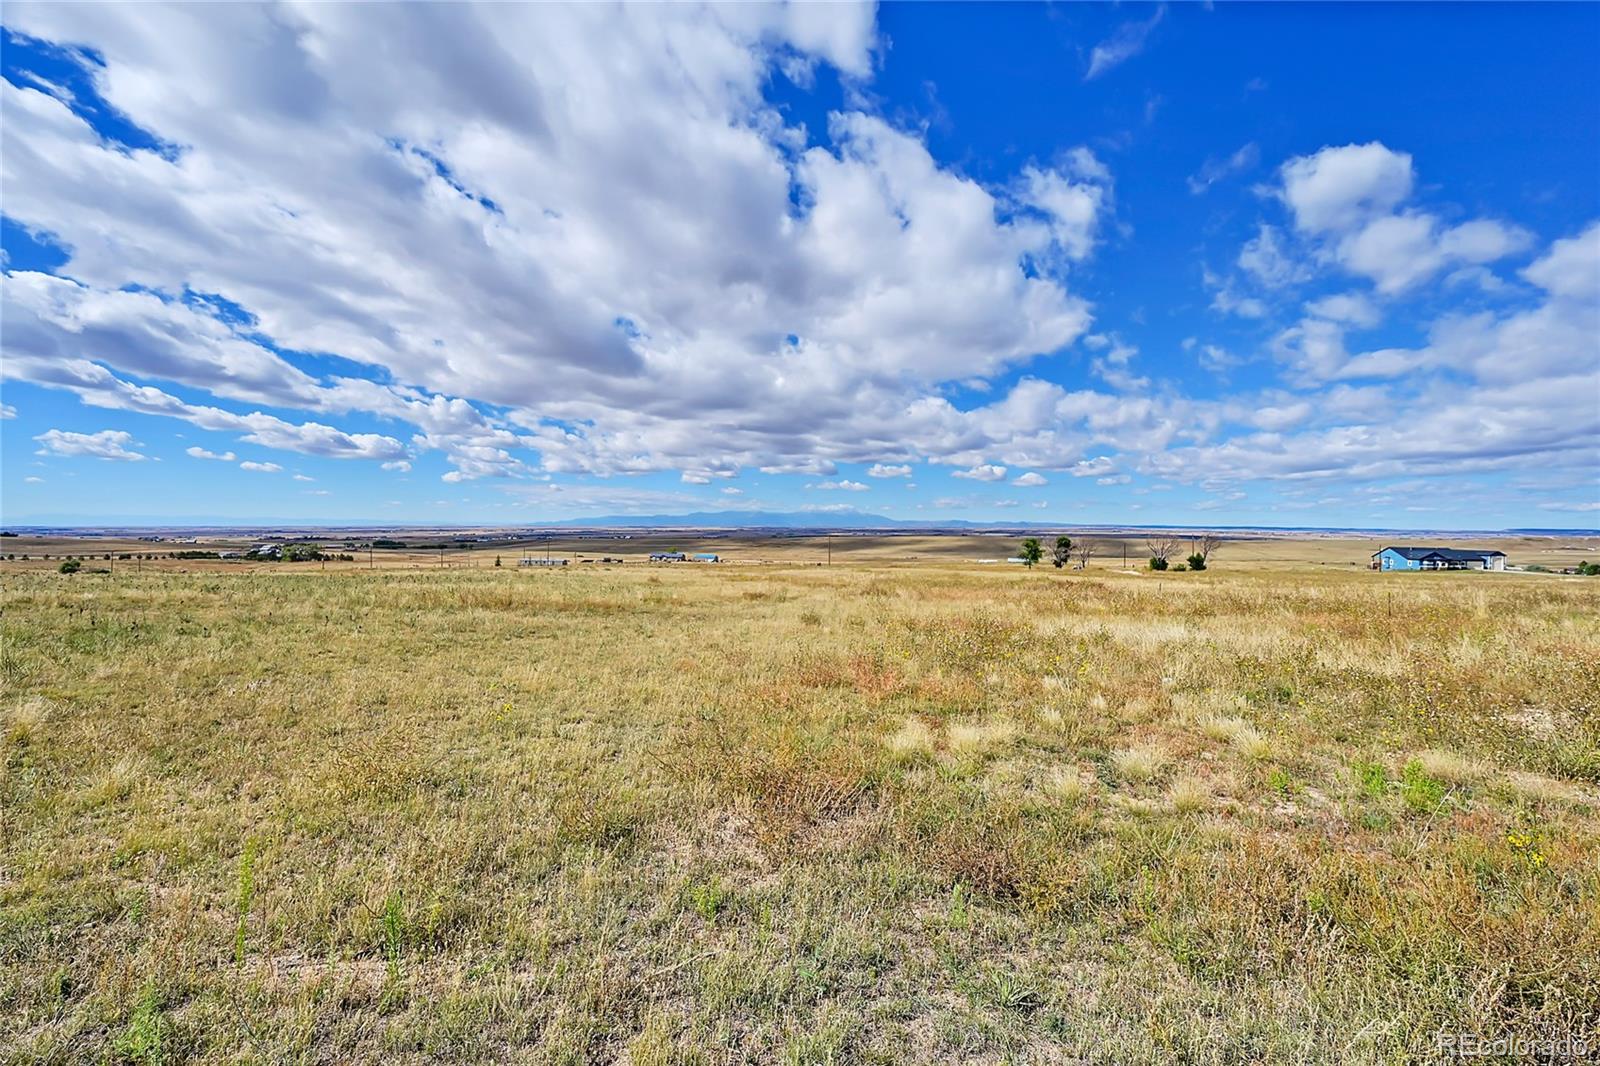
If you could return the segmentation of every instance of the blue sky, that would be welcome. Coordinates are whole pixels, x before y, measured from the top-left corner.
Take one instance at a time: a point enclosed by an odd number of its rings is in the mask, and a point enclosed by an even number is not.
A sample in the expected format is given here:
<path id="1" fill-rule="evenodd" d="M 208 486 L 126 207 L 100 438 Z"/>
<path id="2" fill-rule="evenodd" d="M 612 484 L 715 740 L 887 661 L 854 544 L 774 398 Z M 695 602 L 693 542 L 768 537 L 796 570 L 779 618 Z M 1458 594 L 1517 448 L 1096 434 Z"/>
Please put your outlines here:
<path id="1" fill-rule="evenodd" d="M 649 7 L 274 5 L 15 5 L 5 7 L 3 408 L 0 481 L 5 522 L 201 518 L 520 524 L 593 515 L 730 509 L 853 510 L 905 519 L 1425 528 L 1595 527 L 1600 514 L 1600 6 L 984 5 Z"/>

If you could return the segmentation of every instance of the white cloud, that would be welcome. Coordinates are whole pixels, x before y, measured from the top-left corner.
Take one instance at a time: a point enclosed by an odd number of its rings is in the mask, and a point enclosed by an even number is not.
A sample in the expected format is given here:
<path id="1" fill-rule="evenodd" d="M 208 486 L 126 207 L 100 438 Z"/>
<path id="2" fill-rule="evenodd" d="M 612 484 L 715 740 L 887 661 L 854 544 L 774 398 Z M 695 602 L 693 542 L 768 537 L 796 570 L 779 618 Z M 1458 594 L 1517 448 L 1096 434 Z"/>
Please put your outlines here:
<path id="1" fill-rule="evenodd" d="M 1092 48 L 1085 80 L 1092 80 L 1139 54 L 1143 49 L 1150 33 L 1161 21 L 1165 13 L 1165 5 L 1161 5 L 1150 19 L 1143 21 L 1132 21 L 1121 24 L 1111 37 Z"/>
<path id="2" fill-rule="evenodd" d="M 890 464 L 874 463 L 866 472 L 869 477 L 884 478 L 909 477 L 912 472 L 912 466 L 903 464 Z"/>
<path id="3" fill-rule="evenodd" d="M 280 472 L 283 468 L 278 464 L 270 462 L 261 462 L 246 460 L 239 463 L 240 468 L 248 471 L 272 473 Z"/>
<path id="4" fill-rule="evenodd" d="M 980 464 L 965 470 L 959 470 L 952 473 L 951 477 L 987 482 L 999 481 L 1005 477 L 1007 467 L 1001 465 L 989 464 Z"/>
<path id="5" fill-rule="evenodd" d="M 408 472 L 412 469 L 412 465 L 409 461 L 403 460 L 395 460 L 382 463 L 381 468 L 388 471 L 404 472 Z"/>
<path id="6" fill-rule="evenodd" d="M 1600 300 L 1600 223 L 1592 223 L 1579 235 L 1555 241 L 1546 255 L 1537 260 L 1522 272 L 1525 278 L 1557 297 L 1596 300 Z"/>
<path id="7" fill-rule="evenodd" d="M 737 487 L 729 486 L 723 488 L 720 490 L 723 495 L 734 496 L 743 495 L 743 490 Z"/>
<path id="8" fill-rule="evenodd" d="M 1187 179 L 1190 192 L 1195 195 L 1203 194 L 1218 182 L 1256 166 L 1260 158 L 1259 146 L 1251 141 L 1225 158 L 1208 158 L 1197 174 Z"/>
<path id="9" fill-rule="evenodd" d="M 856 492 L 866 491 L 870 488 L 866 484 L 846 479 L 836 480 L 830 480 L 813 484 L 806 487 L 821 490 L 834 490 Z"/>
<path id="10" fill-rule="evenodd" d="M 1575 512 L 1591 512 L 1600 511 L 1600 501 L 1568 502 L 1553 501 L 1539 504 L 1540 508 L 1544 510 Z"/>
<path id="11" fill-rule="evenodd" d="M 1401 293 L 1454 264 L 1485 264 L 1526 249 L 1533 239 L 1526 231 L 1486 218 L 1447 227 L 1435 214 L 1419 210 L 1399 210 L 1411 198 L 1415 180 L 1412 156 L 1375 143 L 1324 148 L 1313 155 L 1290 159 L 1280 170 L 1282 198 L 1291 210 L 1297 229 L 1310 237 L 1327 239 L 1325 254 L 1348 270 L 1371 279 L 1383 294 Z M 1261 261 L 1247 244 L 1240 263 Z M 1275 262 L 1269 258 L 1262 268 L 1271 274 Z"/>
<path id="12" fill-rule="evenodd" d="M 1330 295 L 1307 303 L 1306 310 L 1313 316 L 1334 322 L 1365 328 L 1375 326 L 1381 318 L 1371 299 L 1357 292 Z"/>
<path id="13" fill-rule="evenodd" d="M 1305 266 L 1295 261 L 1286 251 L 1282 237 L 1275 227 L 1262 223 L 1257 235 L 1244 245 L 1237 260 L 1238 266 L 1266 286 L 1275 288 L 1305 280 L 1311 275 Z"/>
<path id="14" fill-rule="evenodd" d="M 109 429 L 89 434 L 51 429 L 33 438 L 42 445 L 36 454 L 75 457 L 92 457 L 106 460 L 129 461 L 142 461 L 148 457 L 127 448 L 134 441 L 131 434 L 125 431 Z"/>
<path id="15" fill-rule="evenodd" d="M 314 482 L 316 478 L 297 473 L 292 476 L 293 480 L 303 482 Z"/>
<path id="16" fill-rule="evenodd" d="M 1067 259 L 1076 261 L 1086 258 L 1091 251 L 1100 220 L 1109 200 L 1109 171 L 1086 149 L 1077 149 L 1067 160 L 1067 173 L 1030 166 L 1023 169 L 1020 200 L 1040 211 L 1046 220 L 1052 237 Z"/>
<path id="17" fill-rule="evenodd" d="M 0 420 L 9 420 L 17 417 L 17 412 L 15 407 L 9 404 L 0 404 Z"/>
<path id="18" fill-rule="evenodd" d="M 249 444 L 398 462 L 408 449 L 388 435 L 344 433 L 329 424 L 355 412 L 416 426 L 411 448 L 443 452 L 454 480 L 551 472 L 602 474 L 744 468 L 824 472 L 831 463 L 881 460 L 885 441 L 919 422 L 942 381 L 991 376 L 1072 342 L 1089 324 L 1088 305 L 1068 291 L 1061 269 L 1088 256 L 1109 203 L 1110 172 L 1084 148 L 985 186 L 937 163 L 919 137 L 847 104 L 820 130 L 803 130 L 762 95 L 771 73 L 831 64 L 851 78 L 870 78 L 876 40 L 872 7 L 728 6 L 362 8 L 333 6 L 124 9 L 8 6 L 8 24 L 48 40 L 79 43 L 105 58 L 95 82 L 130 120 L 183 150 L 166 156 L 109 145 L 50 94 L 7 84 L 6 213 L 71 247 L 70 282 L 41 275 L 5 280 L 7 335 L 25 342 L 8 375 L 78 392 L 60 366 L 86 356 L 119 381 L 171 381 L 239 404 L 317 412 L 314 423 L 238 427 Z M 376 370 L 372 377 L 311 378 L 257 339 L 292 350 L 330 353 Z M 137 408 L 209 425 L 269 416 L 162 400 Z M 254 317 L 247 330 L 227 325 L 212 300 L 184 295 L 216 293 Z M 101 381 L 92 402 L 134 402 L 126 387 Z"/>
<path id="19" fill-rule="evenodd" d="M 1283 198 L 1292 211 L 1298 229 L 1314 233 L 1348 230 L 1372 217 L 1382 215 L 1410 197 L 1414 181 L 1411 155 L 1393 151 L 1377 141 L 1366 144 L 1324 148 L 1312 155 L 1290 159 L 1280 170 Z"/>
<path id="20" fill-rule="evenodd" d="M 27 476 L 23 479 L 25 483 L 36 484 L 40 484 L 45 483 L 45 479 L 37 476 Z"/>
<path id="21" fill-rule="evenodd" d="M 1036 487 L 1048 484 L 1048 480 L 1044 477 L 1036 472 L 1028 472 L 1013 480 L 1012 484 L 1023 487 Z"/>
<path id="22" fill-rule="evenodd" d="M 231 451 L 217 453 L 198 446 L 192 446 L 186 449 L 186 454 L 194 458 L 227 462 L 234 462 L 237 456 Z"/>
<path id="23" fill-rule="evenodd" d="M 1084 477 L 1111 474 L 1115 469 L 1115 463 L 1109 456 L 1099 456 L 1091 459 L 1082 460 L 1071 467 L 1069 473 L 1074 477 Z"/>

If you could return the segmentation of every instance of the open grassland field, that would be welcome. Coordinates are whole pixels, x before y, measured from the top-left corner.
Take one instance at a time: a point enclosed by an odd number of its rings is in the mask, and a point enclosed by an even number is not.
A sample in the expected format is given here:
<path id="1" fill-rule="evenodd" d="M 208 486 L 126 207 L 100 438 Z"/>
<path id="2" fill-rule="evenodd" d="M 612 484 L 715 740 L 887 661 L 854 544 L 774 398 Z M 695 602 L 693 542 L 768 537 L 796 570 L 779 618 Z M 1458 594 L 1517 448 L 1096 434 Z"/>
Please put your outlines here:
<path id="1" fill-rule="evenodd" d="M 268 567 L 206 573 L 4 574 L 0 860 L 0 1045 L 9 1061 L 141 1061 L 924 1062 L 1399 1062 L 1431 1059 L 1439 1031 L 1546 1038 L 1600 1035 L 1600 580 L 1472 573 L 1383 576 L 1345 566 L 1231 569 L 1226 553 L 1204 574 L 1063 573 L 966 564 L 387 570 Z"/>
<path id="2" fill-rule="evenodd" d="M 516 567 L 520 558 L 567 558 L 572 565 L 598 565 L 599 558 L 621 559 L 624 564 L 647 565 L 651 551 L 718 552 L 725 565 L 860 563 L 897 567 L 1003 561 L 1017 552 L 1023 534 L 845 532 L 832 534 L 735 531 L 552 531 L 519 539 L 472 543 L 472 538 L 492 531 L 435 531 L 400 529 L 349 534 L 310 530 L 294 534 L 350 559 L 287 564 L 249 559 L 168 559 L 180 552 L 244 552 L 264 537 L 201 535 L 192 542 L 170 539 L 152 542 L 129 536 L 22 536 L 0 538 L 0 574 L 56 570 L 67 556 L 83 559 L 85 567 L 143 573 L 151 570 L 196 573 L 237 573 L 289 565 L 329 572 L 361 569 L 454 570 Z M 1372 554 L 1387 544 L 1439 542 L 1425 533 L 1360 537 L 1294 533 L 1234 533 L 1225 534 L 1222 553 L 1228 566 L 1256 568 L 1367 570 Z M 1600 561 L 1600 536 L 1574 535 L 1495 535 L 1440 541 L 1505 551 L 1512 568 L 1538 566 L 1557 571 L 1584 560 Z M 1143 568 L 1149 553 L 1144 534 L 1067 529 L 1076 541 L 1092 541 L 1096 548 L 1089 570 Z M 380 547 L 369 553 L 363 545 L 374 536 L 406 544 L 405 548 Z M 1188 536 L 1180 534 L 1178 562 L 1192 550 Z M 1048 548 L 1056 533 L 1035 532 Z"/>

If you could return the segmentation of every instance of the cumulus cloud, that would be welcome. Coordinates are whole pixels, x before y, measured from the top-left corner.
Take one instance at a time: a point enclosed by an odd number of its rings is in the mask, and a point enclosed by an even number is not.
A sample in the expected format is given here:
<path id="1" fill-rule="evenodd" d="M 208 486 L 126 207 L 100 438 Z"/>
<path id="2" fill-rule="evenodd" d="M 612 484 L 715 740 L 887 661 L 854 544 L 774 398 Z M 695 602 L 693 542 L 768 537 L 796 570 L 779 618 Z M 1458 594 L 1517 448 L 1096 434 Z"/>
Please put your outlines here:
<path id="1" fill-rule="evenodd" d="M 868 490 L 869 486 L 863 483 L 845 479 L 824 481 L 807 486 L 819 490 L 860 492 Z"/>
<path id="2" fill-rule="evenodd" d="M 1555 241 L 1547 253 L 1521 272 L 1526 279 L 1544 289 L 1556 298 L 1579 300 L 1600 300 L 1600 223 L 1593 223 L 1578 235 Z"/>
<path id="3" fill-rule="evenodd" d="M 1391 294 L 1404 291 L 1452 266 L 1487 264 L 1528 248 L 1533 237 L 1523 229 L 1490 219 L 1475 219 L 1450 227 L 1433 213 L 1403 206 L 1411 199 L 1415 184 L 1413 157 L 1376 142 L 1324 148 L 1312 155 L 1293 158 L 1280 167 L 1281 197 L 1289 208 L 1297 230 L 1318 243 L 1322 252 L 1351 272 L 1371 279 L 1380 292 Z M 1284 273 L 1288 261 L 1274 254 L 1264 257 L 1249 244 L 1241 255 L 1241 267 L 1249 257 L 1259 277 L 1296 280 Z"/>
<path id="4" fill-rule="evenodd" d="M 186 454 L 194 458 L 227 462 L 233 462 L 236 458 L 235 454 L 231 451 L 219 453 L 197 446 L 192 446 L 186 449 Z"/>
<path id="5" fill-rule="evenodd" d="M 105 61 L 96 81 L 112 105 L 171 151 L 117 145 L 95 133 L 61 98 L 7 84 L 6 213 L 70 249 L 69 280 L 39 275 L 7 280 L 6 337 L 28 356 L 6 372 L 58 388 L 62 360 L 86 357 L 121 380 L 170 381 L 241 405 L 309 411 L 330 434 L 252 428 L 249 443 L 396 462 L 403 445 L 336 430 L 339 418 L 358 412 L 413 425 L 412 450 L 443 452 L 451 479 L 718 469 L 824 470 L 838 461 L 876 461 L 942 381 L 996 373 L 1071 343 L 1089 324 L 1088 305 L 1070 292 L 1060 270 L 1089 256 L 1109 204 L 1110 172 L 1084 148 L 989 188 L 937 163 L 920 138 L 859 109 L 835 111 L 823 132 L 801 130 L 762 95 L 772 72 L 830 64 L 849 78 L 870 78 L 876 40 L 872 7 L 738 6 L 343 8 L 332 6 L 120 9 L 9 5 L 8 24 L 40 39 L 86 46 Z M 330 352 L 374 373 L 317 377 L 283 352 Z"/>
<path id="6" fill-rule="evenodd" d="M 1532 463 L 1581 473 L 1600 466 L 1600 366 L 1600 288 L 1585 284 L 1600 275 L 1600 225 L 1592 224 L 1577 235 L 1556 240 L 1523 274 L 1546 289 L 1544 299 L 1533 307 L 1441 315 L 1427 328 L 1427 343 L 1416 348 L 1350 352 L 1341 323 L 1311 318 L 1279 335 L 1277 352 L 1303 376 L 1339 380 L 1418 378 L 1426 384 L 1415 392 L 1374 385 L 1334 387 L 1311 400 L 1262 403 L 1252 416 L 1261 431 L 1172 449 L 1142 460 L 1148 473 L 1182 479 L 1204 470 L 1209 480 L 1371 478 L 1422 472 L 1478 473 L 1525 468 Z M 1436 388 L 1449 388 L 1449 403 L 1434 402 Z"/>
<path id="7" fill-rule="evenodd" d="M 10 4 L 7 26 L 93 55 L 93 86 L 151 140 L 124 145 L 90 127 L 70 97 L 4 83 L 6 215 L 64 248 L 66 277 L 17 270 L 0 277 L 5 378 L 67 392 L 92 408 L 172 419 L 249 447 L 369 462 L 403 474 L 434 451 L 451 483 L 491 477 L 572 508 L 673 505 L 609 484 L 590 493 L 572 482 L 658 472 L 707 485 L 751 469 L 840 485 L 852 463 L 872 478 L 909 477 L 913 457 L 988 482 L 1017 469 L 1114 481 L 1134 471 L 1180 479 L 1355 477 L 1394 465 L 1578 464 L 1594 457 L 1595 293 L 1600 287 L 1600 228 L 1559 239 L 1517 275 L 1505 262 L 1533 245 L 1514 224 L 1423 204 L 1413 157 L 1377 142 L 1329 147 L 1282 164 L 1271 187 L 1277 201 L 1221 275 L 1201 275 L 1216 310 L 1259 321 L 1265 350 L 1195 344 L 1201 366 L 1227 369 L 1259 354 L 1283 386 L 1215 400 L 1185 396 L 1174 378 L 1150 385 L 1134 346 L 1103 325 L 1088 348 L 1087 387 L 1068 387 L 1033 376 L 1090 334 L 1091 314 L 1074 281 L 1114 222 L 1113 177 L 1102 159 L 1073 146 L 978 182 L 935 158 L 921 134 L 884 120 L 854 90 L 824 123 L 805 128 L 767 93 L 775 74 L 805 81 L 830 66 L 855 89 L 871 78 L 878 41 L 871 7 L 777 6 L 185 6 Z M 1452 311 L 1421 303 L 1413 347 L 1372 348 L 1361 331 L 1405 317 L 1404 299 L 1441 276 L 1462 279 Z M 1159 14 L 1125 26 L 1089 56 L 1097 78 L 1141 49 Z M 1251 145 L 1202 166 L 1192 185 L 1203 188 L 1258 164 Z M 1489 303 L 1468 300 L 1502 274 L 1506 290 Z"/>
<path id="8" fill-rule="evenodd" d="M 134 443 L 132 435 L 125 431 L 109 429 L 89 434 L 53 429 L 33 437 L 41 446 L 36 453 L 41 455 L 79 457 L 92 457 L 105 460 L 128 461 L 143 461 L 148 457 L 132 450 L 127 446 Z"/>
<path id="9" fill-rule="evenodd" d="M 1359 291 L 1329 295 L 1307 303 L 1305 308 L 1309 314 L 1325 320 L 1360 327 L 1371 327 L 1378 323 L 1380 316 L 1372 301 Z"/>
<path id="10" fill-rule="evenodd" d="M 271 473 L 281 472 L 282 466 L 278 464 L 270 462 L 263 462 L 246 460 L 239 463 L 240 468 L 249 471 Z"/>
<path id="11" fill-rule="evenodd" d="M 1038 487 L 1048 484 L 1048 479 L 1036 472 L 1030 471 L 1013 480 L 1012 484 L 1023 487 Z"/>
<path id="12" fill-rule="evenodd" d="M 1309 156 L 1295 157 L 1281 166 L 1282 197 L 1291 210 L 1297 227 L 1309 233 L 1350 230 L 1371 218 L 1383 215 L 1410 197 L 1414 182 L 1412 158 L 1408 153 L 1394 151 L 1377 141 L 1361 145 L 1326 147 Z"/>

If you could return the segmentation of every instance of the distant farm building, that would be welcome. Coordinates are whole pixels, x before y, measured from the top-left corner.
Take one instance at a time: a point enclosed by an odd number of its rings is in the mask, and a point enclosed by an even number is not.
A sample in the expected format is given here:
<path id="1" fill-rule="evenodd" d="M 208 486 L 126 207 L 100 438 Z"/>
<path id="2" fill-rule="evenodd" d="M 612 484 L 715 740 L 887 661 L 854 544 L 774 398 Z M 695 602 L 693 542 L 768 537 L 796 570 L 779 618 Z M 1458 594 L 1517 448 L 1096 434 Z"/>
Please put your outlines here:
<path id="1" fill-rule="evenodd" d="M 1466 549 L 1419 546 L 1388 546 L 1373 555 L 1373 568 L 1385 571 L 1396 570 L 1483 570 L 1504 571 L 1506 555 L 1498 550 Z"/>
<path id="2" fill-rule="evenodd" d="M 720 558 L 718 554 L 714 553 L 697 553 L 692 556 L 693 561 L 704 563 L 715 563 L 720 562 Z"/>
<path id="3" fill-rule="evenodd" d="M 652 552 L 649 557 L 650 562 L 679 562 L 686 561 L 687 557 L 683 552 Z"/>
<path id="4" fill-rule="evenodd" d="M 563 567 L 568 564 L 568 560 L 564 558 L 538 558 L 524 557 L 519 562 L 519 566 L 530 567 Z"/>

